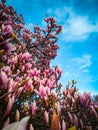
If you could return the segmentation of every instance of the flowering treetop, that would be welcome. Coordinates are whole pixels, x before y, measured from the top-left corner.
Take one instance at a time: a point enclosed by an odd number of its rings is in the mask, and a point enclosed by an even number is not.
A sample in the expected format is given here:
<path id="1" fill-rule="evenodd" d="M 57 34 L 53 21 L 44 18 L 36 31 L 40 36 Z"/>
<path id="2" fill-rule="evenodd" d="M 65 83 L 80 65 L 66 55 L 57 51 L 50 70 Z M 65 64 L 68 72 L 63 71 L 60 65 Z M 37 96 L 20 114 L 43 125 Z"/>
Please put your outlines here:
<path id="1" fill-rule="evenodd" d="M 55 19 L 51 17 L 45 18 L 44 20 L 46 23 L 46 29 L 41 28 L 35 25 L 32 33 L 27 27 L 26 29 L 22 15 L 18 16 L 17 14 L 11 6 L 6 7 L 4 0 L 0 3 L 0 45 L 0 116 L 2 117 L 0 120 L 0 129 L 4 128 L 4 130 L 7 130 L 12 127 L 16 130 L 20 128 L 23 130 L 27 128 L 31 130 L 34 128 L 36 130 L 42 129 L 49 130 L 70 130 L 72 129 L 83 130 L 87 129 L 88 130 L 94 129 L 98 121 L 98 105 L 92 102 L 90 94 L 86 92 L 82 94 L 77 92 L 74 80 L 63 89 L 65 90 L 61 90 L 62 85 L 59 82 L 62 72 L 61 68 L 56 66 L 53 68 L 50 67 L 50 61 L 56 57 L 57 53 L 58 46 L 56 43 L 58 39 L 57 36 L 61 31 L 62 27 L 56 23 Z M 25 116 L 29 116 L 25 118 L 19 122 L 19 120 Z M 7 125 L 15 121 L 18 123 Z M 22 122 L 26 122 L 23 127 Z M 29 119 L 28 125 L 27 127 L 27 122 Z"/>

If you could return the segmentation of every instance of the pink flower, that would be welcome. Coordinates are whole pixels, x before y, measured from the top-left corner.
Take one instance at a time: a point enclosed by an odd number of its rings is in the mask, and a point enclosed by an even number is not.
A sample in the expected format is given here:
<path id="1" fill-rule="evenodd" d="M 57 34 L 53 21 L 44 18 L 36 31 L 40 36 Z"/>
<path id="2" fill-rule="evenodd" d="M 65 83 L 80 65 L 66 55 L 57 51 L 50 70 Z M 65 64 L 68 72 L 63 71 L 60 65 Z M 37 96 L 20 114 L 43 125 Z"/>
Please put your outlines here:
<path id="1" fill-rule="evenodd" d="M 57 105 L 57 112 L 59 116 L 61 113 L 61 108 L 59 102 Z"/>
<path id="2" fill-rule="evenodd" d="M 42 85 L 40 85 L 39 90 L 39 94 L 41 98 L 45 98 L 44 97 L 46 94 L 46 88 Z"/>
<path id="3" fill-rule="evenodd" d="M 50 22 L 55 23 L 56 22 L 54 18 L 53 17 L 49 17 L 44 19 L 46 23 L 47 22 Z"/>
<path id="4" fill-rule="evenodd" d="M 94 113 L 97 119 L 98 115 L 93 105 L 90 105 L 90 107 L 93 113 Z"/>
<path id="5" fill-rule="evenodd" d="M 29 63 L 26 63 L 24 67 L 25 67 L 25 70 L 27 70 L 31 68 L 32 66 L 32 64 L 28 62 Z"/>
<path id="6" fill-rule="evenodd" d="M 0 50 L 4 49 L 2 50 L 4 50 L 4 54 L 8 54 L 12 49 L 12 43 L 11 45 L 8 38 L 7 40 L 6 40 L 2 42 L 0 42 Z M 4 55 L 3 58 L 4 60 Z M 5 58 L 6 58 L 6 57 L 5 56 Z"/>
<path id="7" fill-rule="evenodd" d="M 10 37 L 12 33 L 12 29 L 11 25 L 2 25 L 2 35 L 5 36 Z"/>
<path id="8" fill-rule="evenodd" d="M 76 102 L 73 96 L 72 99 L 72 105 L 75 106 L 76 104 Z"/>
<path id="9" fill-rule="evenodd" d="M 49 70 L 45 70 L 44 74 L 45 76 L 46 78 L 48 74 L 49 76 Z"/>
<path id="10" fill-rule="evenodd" d="M 91 100 L 90 99 L 90 93 L 86 93 L 86 92 L 82 94 L 79 94 L 79 98 L 81 103 L 82 103 L 83 106 L 87 108 L 89 105 Z"/>
<path id="11" fill-rule="evenodd" d="M 44 114 L 44 115 L 46 123 L 49 123 L 49 114 L 46 110 Z"/>
<path id="12" fill-rule="evenodd" d="M 32 85 L 33 82 L 32 79 L 29 79 L 29 80 L 24 87 L 26 91 L 27 90 L 30 89 Z"/>
<path id="13" fill-rule="evenodd" d="M 33 126 L 32 125 L 31 123 L 30 125 L 30 130 L 34 130 Z"/>
<path id="14" fill-rule="evenodd" d="M 67 96 L 67 97 L 70 101 L 72 99 L 72 95 L 71 97 L 69 90 Z"/>
<path id="15" fill-rule="evenodd" d="M 38 70 L 35 68 L 31 70 L 30 69 L 29 74 L 32 76 L 38 76 L 40 74 L 40 70 Z"/>
<path id="16" fill-rule="evenodd" d="M 9 75 L 11 74 L 11 68 L 8 66 L 4 66 L 3 69 L 6 74 Z"/>
<path id="17" fill-rule="evenodd" d="M 50 95 L 51 94 L 50 89 L 50 88 L 46 86 L 46 91 L 47 95 Z"/>
<path id="18" fill-rule="evenodd" d="M 56 68 L 56 70 L 59 76 L 61 76 L 62 72 L 62 69 L 60 68 Z"/>
<path id="19" fill-rule="evenodd" d="M 20 87 L 18 90 L 18 91 L 15 96 L 17 99 L 19 97 L 24 89 L 24 87 Z"/>
<path id="20" fill-rule="evenodd" d="M 68 92 L 68 88 L 65 88 L 64 91 L 65 96 L 67 96 Z"/>
<path id="21" fill-rule="evenodd" d="M 72 123 L 73 123 L 73 118 L 70 112 L 68 112 L 68 115 Z"/>
<path id="22" fill-rule="evenodd" d="M 74 123 L 77 128 L 78 126 L 78 119 L 77 115 L 73 114 L 74 119 Z"/>
<path id="23" fill-rule="evenodd" d="M 11 110 L 15 100 L 15 99 L 14 95 L 11 99 L 10 97 L 7 105 L 6 115 L 7 114 L 9 114 Z"/>
<path id="24" fill-rule="evenodd" d="M 8 78 L 5 72 L 3 71 L 1 71 L 0 74 L 0 89 L 6 89 L 7 88 Z"/>
<path id="25" fill-rule="evenodd" d="M 4 122 L 3 127 L 4 128 L 8 126 L 10 122 L 10 118 L 8 117 L 6 121 Z"/>
<path id="26" fill-rule="evenodd" d="M 23 53 L 22 58 L 24 61 L 25 59 L 25 61 L 30 59 L 31 55 L 29 52 L 25 52 L 26 53 Z"/>
<path id="27" fill-rule="evenodd" d="M 51 87 L 52 82 L 49 78 L 46 85 L 46 86 Z"/>
<path id="28" fill-rule="evenodd" d="M 24 32 L 23 33 L 23 38 L 27 40 L 31 40 L 32 39 L 31 34 Z"/>
<path id="29" fill-rule="evenodd" d="M 64 119 L 62 122 L 62 130 L 66 130 L 66 125 Z"/>
<path id="30" fill-rule="evenodd" d="M 83 128 L 83 122 L 81 118 L 80 120 L 81 128 Z"/>
<path id="31" fill-rule="evenodd" d="M 41 84 L 44 85 L 46 84 L 47 78 L 44 78 L 41 80 Z"/>
<path id="32" fill-rule="evenodd" d="M 32 111 L 32 115 L 34 115 L 35 114 L 37 109 L 36 102 L 34 101 L 31 107 Z"/>
<path id="33" fill-rule="evenodd" d="M 62 25 L 58 26 L 58 31 L 57 29 L 56 34 L 59 34 L 62 30 L 62 26 L 60 26 Z"/>
<path id="34" fill-rule="evenodd" d="M 9 80 L 8 90 L 9 92 L 13 90 L 12 89 L 16 88 L 15 87 L 15 82 L 11 77 Z"/>
<path id="35" fill-rule="evenodd" d="M 1 130 L 26 130 L 27 126 L 27 123 L 29 119 L 29 117 L 26 117 L 22 119 L 22 120 L 18 122 L 12 123 L 6 127 Z"/>
<path id="36" fill-rule="evenodd" d="M 9 60 L 9 64 L 13 65 L 18 63 L 18 59 L 17 55 L 15 56 L 11 59 Z"/>

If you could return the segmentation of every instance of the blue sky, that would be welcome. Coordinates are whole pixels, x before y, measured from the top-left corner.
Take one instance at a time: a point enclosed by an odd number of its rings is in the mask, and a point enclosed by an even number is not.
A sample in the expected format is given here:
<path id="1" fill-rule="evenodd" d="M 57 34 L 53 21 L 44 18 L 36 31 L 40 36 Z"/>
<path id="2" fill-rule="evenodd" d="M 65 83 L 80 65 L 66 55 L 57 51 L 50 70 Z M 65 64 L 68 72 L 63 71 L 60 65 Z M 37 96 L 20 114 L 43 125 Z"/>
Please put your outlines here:
<path id="1" fill-rule="evenodd" d="M 78 81 L 77 86 L 78 87 L 80 92 L 84 92 L 85 91 L 90 92 L 93 94 L 98 94 L 98 0 L 7 0 L 7 5 L 12 5 L 19 14 L 23 14 L 25 21 L 26 26 L 27 26 L 31 29 L 32 29 L 34 24 L 37 24 L 41 26 L 45 26 L 44 25 L 43 19 L 47 16 L 46 15 L 55 17 L 58 23 L 62 25 L 63 29 L 62 33 L 59 35 L 59 39 L 58 44 L 61 47 L 58 51 L 58 55 L 55 60 L 52 61 L 51 66 L 57 65 L 63 69 L 63 73 L 62 76 L 61 81 L 64 87 L 67 83 L 67 82 L 72 80 L 73 79 L 77 81 Z"/>

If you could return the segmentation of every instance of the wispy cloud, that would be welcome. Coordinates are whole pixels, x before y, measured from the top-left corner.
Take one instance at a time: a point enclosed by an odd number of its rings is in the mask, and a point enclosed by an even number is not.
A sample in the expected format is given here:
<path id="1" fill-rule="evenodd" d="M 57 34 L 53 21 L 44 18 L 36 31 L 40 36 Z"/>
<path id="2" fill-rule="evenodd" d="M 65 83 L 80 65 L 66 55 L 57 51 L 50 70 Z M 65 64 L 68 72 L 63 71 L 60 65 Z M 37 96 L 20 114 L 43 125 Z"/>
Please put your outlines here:
<path id="1" fill-rule="evenodd" d="M 87 68 L 90 67 L 91 63 L 92 65 L 91 56 L 92 55 L 87 54 L 83 55 L 80 57 L 73 58 L 73 61 L 76 62 L 76 63 L 82 71 L 83 69 L 85 73 L 86 72 L 88 71 Z"/>
<path id="2" fill-rule="evenodd" d="M 65 72 L 64 76 L 70 76 L 68 75 L 70 74 L 68 70 L 67 72 Z"/>
<path id="3" fill-rule="evenodd" d="M 86 40 L 90 35 L 91 33 L 95 33 L 96 31 L 98 34 L 98 22 L 97 22 L 93 24 L 93 23 L 89 18 L 88 16 L 83 16 L 75 13 L 71 7 L 65 7 L 61 9 L 61 8 L 55 10 L 49 9 L 46 11 L 50 14 L 52 14 L 53 11 L 55 16 L 57 20 L 57 21 L 61 22 L 63 27 L 62 36 L 62 40 L 69 42 L 78 42 Z"/>
<path id="4" fill-rule="evenodd" d="M 84 82 L 88 81 L 87 82 L 89 81 L 89 83 L 92 78 L 90 74 L 90 67 L 92 63 L 92 56 L 89 54 L 84 54 L 78 57 L 75 57 L 71 59 L 67 60 L 66 64 L 68 64 L 64 67 L 63 65 L 63 69 L 64 71 L 62 80 L 67 81 L 69 81 L 73 79 L 81 81 L 83 78 L 84 76 L 86 81 Z"/>

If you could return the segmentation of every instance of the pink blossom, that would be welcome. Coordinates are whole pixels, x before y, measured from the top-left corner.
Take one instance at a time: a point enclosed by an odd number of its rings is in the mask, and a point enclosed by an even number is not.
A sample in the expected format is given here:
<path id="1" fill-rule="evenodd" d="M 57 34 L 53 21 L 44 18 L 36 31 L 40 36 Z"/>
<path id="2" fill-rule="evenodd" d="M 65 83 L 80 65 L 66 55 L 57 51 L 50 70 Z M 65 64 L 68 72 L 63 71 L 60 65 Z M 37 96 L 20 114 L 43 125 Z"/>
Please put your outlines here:
<path id="1" fill-rule="evenodd" d="M 35 100 L 32 104 L 31 108 L 32 112 L 32 116 L 33 115 L 35 114 L 37 109 L 36 103 Z"/>
<path id="2" fill-rule="evenodd" d="M 68 92 L 68 88 L 65 88 L 64 91 L 65 96 L 66 96 Z"/>
<path id="3" fill-rule="evenodd" d="M 8 66 L 4 66 L 3 69 L 6 74 L 9 75 L 11 74 L 11 68 Z"/>
<path id="4" fill-rule="evenodd" d="M 18 63 L 18 59 L 17 55 L 15 56 L 11 59 L 9 60 L 9 64 L 13 65 Z"/>
<path id="5" fill-rule="evenodd" d="M 50 89 L 50 88 L 46 86 L 46 91 L 47 95 L 50 95 L 51 94 Z"/>
<path id="6" fill-rule="evenodd" d="M 86 93 L 88 92 L 84 92 L 83 95 L 87 98 L 91 98 L 91 93 L 90 92 Z"/>
<path id="7" fill-rule="evenodd" d="M 15 96 L 17 99 L 19 97 L 24 89 L 24 87 L 20 87 L 18 90 L 18 91 Z"/>
<path id="8" fill-rule="evenodd" d="M 39 90 L 39 94 L 41 98 L 45 98 L 44 97 L 46 94 L 46 88 L 42 85 L 40 85 Z"/>
<path id="9" fill-rule="evenodd" d="M 4 71 L 0 71 L 0 88 L 2 89 L 6 89 L 7 88 L 8 78 L 5 72 Z"/>
<path id="10" fill-rule="evenodd" d="M 23 25 L 22 24 L 18 24 L 17 26 L 19 30 L 23 28 Z"/>
<path id="11" fill-rule="evenodd" d="M 40 74 L 40 70 L 37 70 L 35 67 L 33 70 L 32 68 L 29 72 L 30 75 L 33 76 L 38 76 Z"/>
<path id="12" fill-rule="evenodd" d="M 84 94 L 79 94 L 79 98 L 81 103 L 82 103 L 83 106 L 87 108 L 89 106 L 90 102 L 90 94 L 88 93 L 82 93 Z"/>
<path id="13" fill-rule="evenodd" d="M 24 90 L 27 90 L 31 88 L 33 82 L 32 79 L 28 79 L 30 80 L 25 84 L 24 88 L 26 89 Z"/>
<path id="14" fill-rule="evenodd" d="M 12 123 L 6 127 L 1 130 L 26 130 L 27 126 L 27 123 L 30 117 L 26 117 L 24 118 L 20 121 L 18 122 Z"/>
<path id="15" fill-rule="evenodd" d="M 25 70 L 25 65 L 23 65 L 21 69 L 22 72 L 26 71 Z"/>
<path id="16" fill-rule="evenodd" d="M 40 81 L 42 85 L 45 85 L 47 80 L 47 78 L 44 78 Z"/>
<path id="17" fill-rule="evenodd" d="M 52 24 L 56 22 L 56 21 L 53 17 L 49 17 L 44 19 L 45 21 L 46 22 L 50 22 L 51 20 Z"/>
<path id="18" fill-rule="evenodd" d="M 62 130 L 67 130 L 66 127 L 65 121 L 63 119 L 62 121 Z"/>
<path id="19" fill-rule="evenodd" d="M 14 95 L 11 99 L 10 97 L 7 105 L 6 115 L 7 114 L 9 114 L 11 110 L 14 103 L 15 98 Z"/>
<path id="20" fill-rule="evenodd" d="M 2 25 L 2 34 L 3 36 L 7 36 L 10 37 L 12 33 L 12 29 L 11 25 Z"/>
<path id="21" fill-rule="evenodd" d="M 62 69 L 57 67 L 56 70 L 59 76 L 61 76 L 62 72 Z"/>
<path id="22" fill-rule="evenodd" d="M 78 119 L 77 115 L 73 114 L 74 119 L 74 123 L 77 128 L 78 126 Z"/>
<path id="23" fill-rule="evenodd" d="M 57 105 L 57 112 L 60 117 L 61 111 L 61 107 L 59 103 Z"/>
<path id="24" fill-rule="evenodd" d="M 49 123 L 49 114 L 46 110 L 44 114 L 46 123 Z"/>
<path id="25" fill-rule="evenodd" d="M 31 34 L 24 32 L 23 33 L 23 38 L 27 40 L 31 40 L 32 39 Z"/>
<path id="26" fill-rule="evenodd" d="M 52 85 L 51 86 L 52 82 L 49 78 L 46 85 L 46 86 L 51 87 Z"/>
<path id="27" fill-rule="evenodd" d="M 76 102 L 73 96 L 72 99 L 72 105 L 75 106 L 76 104 Z"/>
<path id="28" fill-rule="evenodd" d="M 13 78 L 10 77 L 9 80 L 9 84 L 8 86 L 9 90 L 12 86 L 13 89 L 15 86 L 15 80 L 14 82 Z"/>
<path id="29" fill-rule="evenodd" d="M 51 80 L 54 84 L 56 82 L 56 78 L 53 74 L 50 78 L 50 82 Z"/>
<path id="30" fill-rule="evenodd" d="M 59 34 L 62 30 L 62 26 L 60 26 L 62 25 L 58 26 L 58 31 L 57 29 L 56 34 Z"/>
<path id="31" fill-rule="evenodd" d="M 22 58 L 24 61 L 25 59 L 25 61 L 30 59 L 31 55 L 29 52 L 25 52 L 26 53 L 23 53 Z"/>
<path id="32" fill-rule="evenodd" d="M 72 98 L 72 97 L 69 91 L 68 92 L 67 97 L 70 101 Z"/>
<path id="33" fill-rule="evenodd" d="M 33 126 L 32 125 L 31 123 L 30 125 L 30 130 L 34 130 Z"/>
<path id="34" fill-rule="evenodd" d="M 8 126 L 10 122 L 10 118 L 8 117 L 6 121 L 4 122 L 3 127 L 4 128 Z"/>
<path id="35" fill-rule="evenodd" d="M 68 115 L 71 121 L 72 123 L 73 121 L 73 117 L 69 111 L 68 114 Z"/>
<path id="36" fill-rule="evenodd" d="M 81 118 L 80 120 L 81 128 L 83 128 L 83 122 Z"/>
<path id="37" fill-rule="evenodd" d="M 15 88 L 15 81 L 11 78 L 9 79 L 8 90 L 9 92 L 13 89 Z"/>
<path id="38" fill-rule="evenodd" d="M 22 78 L 21 77 L 17 77 L 16 76 L 15 81 L 21 83 L 22 82 Z"/>
<path id="39" fill-rule="evenodd" d="M 46 78 L 49 74 L 49 70 L 45 70 L 44 74 Z"/>
<path id="40" fill-rule="evenodd" d="M 95 115 L 97 119 L 98 115 L 93 105 L 91 105 L 89 106 L 94 114 L 95 114 Z"/>
<path id="41" fill-rule="evenodd" d="M 25 67 L 25 70 L 27 70 L 31 68 L 32 66 L 32 64 L 28 62 L 29 63 L 26 63 L 24 67 Z"/>

